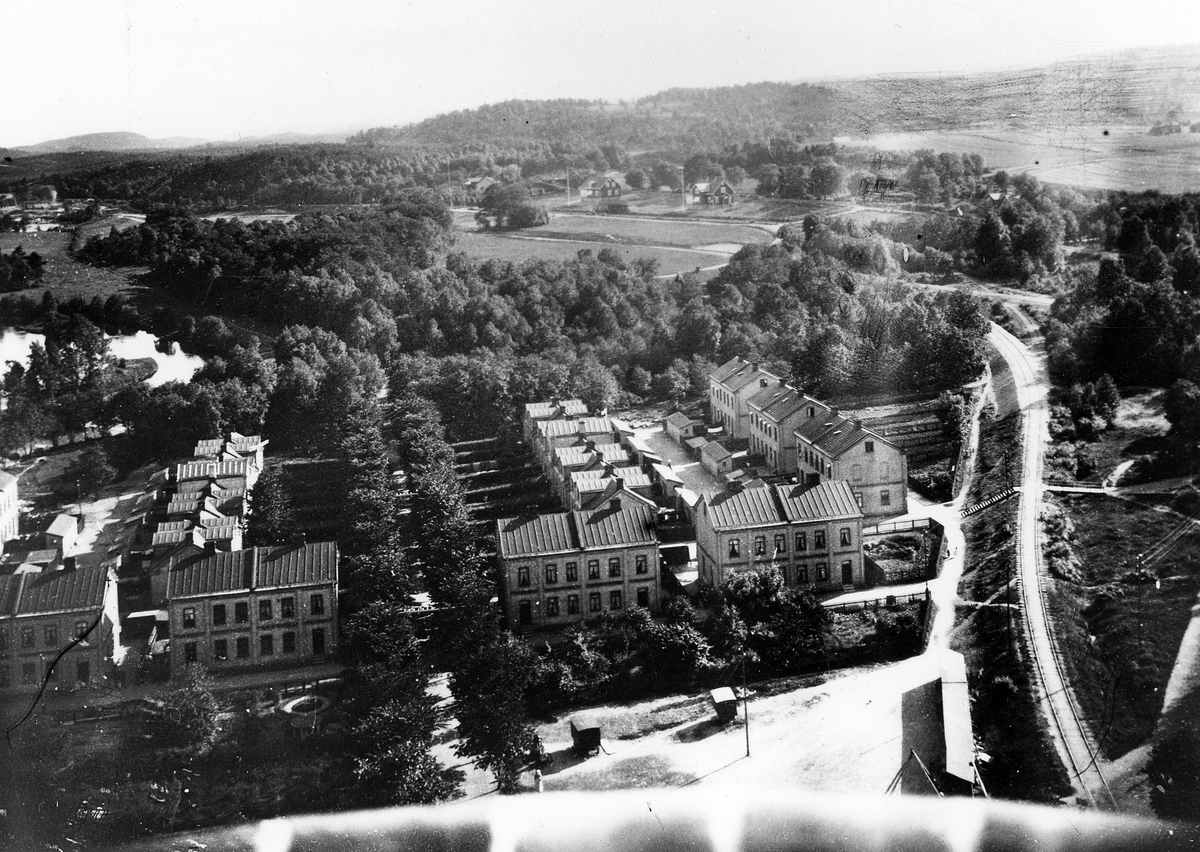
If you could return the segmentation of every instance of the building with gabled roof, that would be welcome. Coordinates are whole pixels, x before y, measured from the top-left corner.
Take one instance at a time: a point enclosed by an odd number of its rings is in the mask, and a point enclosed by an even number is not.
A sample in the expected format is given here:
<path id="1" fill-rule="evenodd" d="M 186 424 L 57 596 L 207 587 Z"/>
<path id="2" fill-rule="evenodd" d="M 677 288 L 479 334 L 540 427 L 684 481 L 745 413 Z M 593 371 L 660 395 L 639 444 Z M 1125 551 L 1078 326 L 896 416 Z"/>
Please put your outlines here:
<path id="1" fill-rule="evenodd" d="M 622 189 L 620 182 L 610 176 L 600 176 L 581 181 L 579 192 L 581 199 L 594 198 L 602 199 L 617 198 L 621 197 Z"/>
<path id="2" fill-rule="evenodd" d="M 676 411 L 663 419 L 663 428 L 668 437 L 680 444 L 691 438 L 707 436 L 707 427 L 702 421 L 696 420 L 680 412 Z"/>
<path id="3" fill-rule="evenodd" d="M 779 377 L 761 368 L 759 362 L 746 360 L 740 357 L 735 357 L 709 373 L 709 402 L 712 421 L 721 425 L 734 438 L 749 438 L 749 400 L 762 389 L 779 382 Z"/>
<path id="4" fill-rule="evenodd" d="M 522 423 L 524 437 L 527 443 L 532 442 L 535 436 L 537 422 L 547 420 L 555 420 L 572 419 L 587 416 L 589 412 L 585 403 L 577 398 L 528 403 L 525 405 Z"/>
<path id="5" fill-rule="evenodd" d="M 905 514 L 907 510 L 907 458 L 903 450 L 858 420 L 840 416 L 834 408 L 827 416 L 810 420 L 795 429 L 798 474 L 803 482 L 813 484 L 830 480 L 845 480 L 866 517 L 876 518 Z"/>
<path id="6" fill-rule="evenodd" d="M 657 511 L 657 505 L 649 494 L 652 488 L 652 482 L 649 476 L 639 471 L 636 479 L 621 475 L 599 479 L 577 482 L 578 509 L 585 511 L 597 510 L 611 504 L 614 499 L 620 499 L 623 503 L 628 500 L 631 505 L 640 503 Z M 593 485 L 602 485 L 604 488 L 594 488 Z"/>
<path id="7" fill-rule="evenodd" d="M 60 556 L 69 556 L 76 546 L 79 530 L 79 517 L 61 513 L 56 515 L 44 534 L 46 549 L 57 550 Z"/>
<path id="8" fill-rule="evenodd" d="M 695 511 L 695 516 L 700 582 L 717 588 L 733 573 L 775 565 L 783 574 L 787 585 L 793 587 L 813 586 L 820 592 L 865 585 L 861 533 L 863 516 L 847 483 L 830 480 L 813 486 L 773 486 L 758 480 L 751 487 L 737 488 L 701 500 Z"/>
<path id="9" fill-rule="evenodd" d="M 562 504 L 569 509 L 578 507 L 573 495 L 572 486 L 574 474 L 582 472 L 602 472 L 606 470 L 631 468 L 635 466 L 635 460 L 631 457 L 622 444 L 599 444 L 589 441 L 583 446 L 560 447 L 553 450 L 554 458 L 550 479 Z"/>
<path id="10" fill-rule="evenodd" d="M 705 205 L 726 206 L 734 205 L 735 193 L 733 186 L 725 178 L 714 181 L 692 183 L 688 188 L 687 196 L 690 203 L 696 203 Z"/>
<path id="11" fill-rule="evenodd" d="M 107 678 L 111 666 L 114 642 L 119 635 L 119 622 L 116 579 L 106 567 L 98 565 L 75 569 L 38 569 L 30 565 L 13 574 L 0 577 L 0 689 L 36 690 L 45 681 L 53 691 L 93 686 Z M 86 635 L 85 640 L 72 648 L 51 668 L 57 654 L 74 639 Z"/>
<path id="12" fill-rule="evenodd" d="M 657 611 L 660 602 L 659 553 L 655 508 L 622 495 L 612 497 L 606 505 L 593 510 L 514 517 L 497 520 L 497 558 L 502 571 L 501 604 L 509 627 L 516 630 L 559 627 L 600 617 L 604 612 L 621 610 L 633 604 Z"/>
<path id="13" fill-rule="evenodd" d="M 174 676 L 190 665 L 200 665 L 212 672 L 299 667 L 326 662 L 335 656 L 337 641 L 338 550 L 335 542 L 252 548 L 227 552 L 183 547 L 169 558 L 165 570 L 167 580 L 166 603 L 169 615 L 171 672 Z"/>
<path id="14" fill-rule="evenodd" d="M 831 409 L 827 405 L 780 380 L 762 388 L 748 400 L 750 453 L 764 457 L 768 465 L 780 472 L 790 473 L 797 471 L 795 430 L 799 426 L 817 417 L 826 417 Z"/>
<path id="15" fill-rule="evenodd" d="M 701 464 L 714 476 L 718 477 L 732 473 L 733 455 L 728 449 L 718 442 L 707 442 L 700 447 L 699 453 Z"/>

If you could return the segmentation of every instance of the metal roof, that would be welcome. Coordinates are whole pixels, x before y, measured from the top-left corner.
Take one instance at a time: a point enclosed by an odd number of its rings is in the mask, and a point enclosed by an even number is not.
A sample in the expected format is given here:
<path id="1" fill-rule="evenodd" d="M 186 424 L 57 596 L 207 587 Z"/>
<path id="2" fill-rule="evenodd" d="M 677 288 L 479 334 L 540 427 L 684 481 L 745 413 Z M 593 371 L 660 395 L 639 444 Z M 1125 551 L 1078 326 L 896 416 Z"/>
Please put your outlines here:
<path id="1" fill-rule="evenodd" d="M 603 490 L 598 492 L 593 491 L 585 500 L 581 491 L 581 510 L 598 510 L 611 505 L 611 501 L 615 499 L 621 501 L 618 505 L 626 507 L 642 504 L 656 511 L 657 507 L 654 501 L 631 490 L 626 483 L 619 479 L 606 480 L 607 485 Z"/>
<path id="2" fill-rule="evenodd" d="M 975 784 L 974 762 L 975 758 L 973 732 L 970 711 L 970 702 L 965 661 L 962 654 L 946 649 L 940 655 L 940 677 L 943 723 L 946 759 L 945 764 L 946 772 L 971 784 Z"/>
<path id="3" fill-rule="evenodd" d="M 610 474 L 604 470 L 579 471 L 571 473 L 571 480 L 574 488 L 581 493 L 594 491 L 603 489 L 608 482 L 619 478 L 624 481 L 626 487 L 631 488 L 650 487 L 653 481 L 649 475 L 637 468 L 620 468 Z"/>
<path id="4" fill-rule="evenodd" d="M 17 477 L 14 476 L 4 471 L 0 471 L 0 489 L 5 489 L 18 482 Z"/>
<path id="5" fill-rule="evenodd" d="M 569 399 L 557 401 L 526 403 L 525 408 L 525 416 L 532 420 L 539 420 L 558 417 L 565 417 L 587 415 L 588 407 L 580 399 Z"/>
<path id="6" fill-rule="evenodd" d="M 748 400 L 748 406 L 757 409 L 766 417 L 780 424 L 794 414 L 811 405 L 816 408 L 818 418 L 830 411 L 830 407 L 795 388 L 781 382 L 763 389 Z"/>
<path id="7" fill-rule="evenodd" d="M 195 461 L 183 463 L 176 466 L 176 477 L 177 481 L 196 479 L 231 477 L 245 477 L 253 464 L 253 460 L 246 458 L 218 461 Z"/>
<path id="8" fill-rule="evenodd" d="M 747 361 L 739 357 L 735 357 L 709 374 L 711 379 L 733 391 L 739 390 L 752 382 L 764 380 L 769 384 L 779 382 L 779 377 L 763 369 L 754 362 Z"/>
<path id="9" fill-rule="evenodd" d="M 27 574 L 18 605 L 17 615 L 25 615 L 77 610 L 95 610 L 103 605 L 105 587 L 108 576 L 108 571 L 99 564 L 74 570 L 47 570 L 37 574 Z"/>
<path id="10" fill-rule="evenodd" d="M 864 425 L 860 420 L 852 420 L 831 412 L 825 417 L 817 417 L 804 423 L 795 429 L 795 434 L 802 439 L 807 441 L 831 457 L 836 458 L 865 439 L 870 439 L 894 448 L 894 444 Z"/>
<path id="11" fill-rule="evenodd" d="M 545 420 L 537 421 L 536 425 L 541 434 L 548 439 L 577 434 L 590 436 L 594 435 L 613 434 L 617 431 L 611 419 L 607 416 L 601 417 L 585 417 L 573 419 Z"/>
<path id="12" fill-rule="evenodd" d="M 510 558 L 562 552 L 577 549 L 575 538 L 570 527 L 569 515 L 564 512 L 531 516 L 507 518 L 498 520 L 498 547 L 501 557 Z"/>
<path id="13" fill-rule="evenodd" d="M 623 498 L 621 507 L 615 509 L 607 506 L 590 511 L 579 511 L 572 513 L 579 536 L 580 543 L 583 549 L 596 549 L 643 544 L 652 544 L 658 542 L 654 526 L 656 512 L 653 507 L 642 504 L 634 504 Z"/>
<path id="14" fill-rule="evenodd" d="M 168 574 L 168 599 L 268 588 L 278 588 L 337 582 L 337 547 L 332 541 L 300 545 L 250 548 L 238 551 L 195 555 L 178 562 L 173 561 Z"/>
<path id="15" fill-rule="evenodd" d="M 726 529 L 754 527 L 784 523 L 772 488 L 754 488 L 736 492 L 727 491 L 709 498 L 706 502 L 708 514 L 714 529 Z"/>
<path id="16" fill-rule="evenodd" d="M 863 517 L 849 484 L 842 480 L 828 480 L 807 488 L 800 486 L 788 486 L 777 489 L 780 504 L 786 519 L 793 522 Z"/>
<path id="17" fill-rule="evenodd" d="M 28 576 L 24 573 L 15 573 L 17 574 L 0 575 L 0 617 L 14 615 L 20 596 L 22 581 L 23 577 Z"/>

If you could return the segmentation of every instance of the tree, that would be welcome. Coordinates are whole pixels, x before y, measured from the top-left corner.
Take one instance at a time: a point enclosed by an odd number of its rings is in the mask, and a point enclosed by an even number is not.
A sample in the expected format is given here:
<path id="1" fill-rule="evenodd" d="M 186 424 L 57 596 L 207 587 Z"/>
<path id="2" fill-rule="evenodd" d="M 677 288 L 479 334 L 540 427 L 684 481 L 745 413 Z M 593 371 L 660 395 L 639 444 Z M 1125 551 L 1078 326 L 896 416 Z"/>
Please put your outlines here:
<path id="1" fill-rule="evenodd" d="M 298 538 L 299 530 L 292 503 L 290 478 L 282 467 L 274 466 L 263 471 L 249 497 L 249 510 L 246 535 L 248 546 L 264 546 L 290 543 Z"/>
<path id="2" fill-rule="evenodd" d="M 841 191 L 844 180 L 844 171 L 838 163 L 831 159 L 823 159 L 813 166 L 809 177 L 811 192 L 818 197 L 826 198 L 838 195 Z"/>
<path id="3" fill-rule="evenodd" d="M 1186 379 L 1179 379 L 1169 389 L 1164 400 L 1164 409 L 1166 417 L 1171 424 L 1171 433 L 1184 440 L 1194 440 L 1200 437 L 1200 386 Z"/>
<path id="4" fill-rule="evenodd" d="M 109 460 L 107 451 L 103 447 L 93 444 L 83 451 L 77 460 L 66 472 L 66 481 L 77 481 L 82 494 L 93 494 L 112 482 L 116 477 L 116 472 Z"/>
<path id="5" fill-rule="evenodd" d="M 758 171 L 756 175 L 757 182 L 757 194 L 761 196 L 769 196 L 774 194 L 778 191 L 780 183 L 780 170 L 779 166 L 773 163 L 765 163 Z"/>
<path id="6" fill-rule="evenodd" d="M 220 709 L 212 689 L 212 680 L 199 666 L 194 665 L 187 668 L 179 683 L 164 694 L 160 706 L 152 711 L 148 720 L 150 733 L 161 747 L 181 750 L 199 756 L 207 754 L 215 744 L 220 732 L 218 720 Z"/>
<path id="7" fill-rule="evenodd" d="M 645 188 L 647 180 L 647 176 L 644 170 L 635 167 L 625 174 L 625 180 L 631 189 L 637 190 L 641 190 Z"/>
<path id="8" fill-rule="evenodd" d="M 1153 746 L 1145 772 L 1150 785 L 1150 798 L 1153 809 L 1160 818 L 1196 822 L 1200 821 L 1200 737 L 1191 728 L 1181 727 L 1168 734 Z"/>

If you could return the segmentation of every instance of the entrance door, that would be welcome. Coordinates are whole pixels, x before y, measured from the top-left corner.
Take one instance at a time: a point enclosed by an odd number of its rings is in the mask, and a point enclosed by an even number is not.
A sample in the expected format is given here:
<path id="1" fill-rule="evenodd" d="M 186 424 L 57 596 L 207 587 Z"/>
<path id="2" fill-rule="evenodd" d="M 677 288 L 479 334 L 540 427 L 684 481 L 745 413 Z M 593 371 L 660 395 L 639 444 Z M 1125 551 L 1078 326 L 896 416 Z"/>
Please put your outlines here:
<path id="1" fill-rule="evenodd" d="M 853 585 L 853 580 L 854 582 L 852 564 L 850 561 L 842 562 L 842 581 L 843 585 Z"/>
<path id="2" fill-rule="evenodd" d="M 76 682 L 82 684 L 86 684 L 90 682 L 90 668 L 89 661 L 85 660 L 77 661 Z"/>
<path id="3" fill-rule="evenodd" d="M 525 626 L 532 624 L 532 611 L 531 602 L 527 600 L 519 602 L 519 621 L 520 625 Z"/>

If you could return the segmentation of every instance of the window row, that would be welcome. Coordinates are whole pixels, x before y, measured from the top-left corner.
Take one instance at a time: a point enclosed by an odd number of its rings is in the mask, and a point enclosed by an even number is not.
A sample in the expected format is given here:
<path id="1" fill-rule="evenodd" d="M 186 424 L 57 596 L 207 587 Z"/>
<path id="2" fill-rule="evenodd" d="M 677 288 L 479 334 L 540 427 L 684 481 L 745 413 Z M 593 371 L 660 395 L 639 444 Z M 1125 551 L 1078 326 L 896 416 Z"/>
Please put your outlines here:
<path id="1" fill-rule="evenodd" d="M 211 604 L 211 622 L 213 626 L 223 626 L 229 623 L 230 612 L 228 604 Z M 296 617 L 296 599 L 292 595 L 279 599 L 278 615 L 279 619 L 291 619 Z M 258 603 L 258 621 L 272 621 L 276 616 L 275 602 L 270 599 L 260 599 Z M 250 603 L 242 601 L 233 603 L 233 624 L 249 624 Z M 314 593 L 309 596 L 309 611 L 311 615 L 318 616 L 325 614 L 325 593 Z M 185 607 L 182 611 L 182 625 L 184 629 L 197 627 L 197 607 Z"/>
<path id="2" fill-rule="evenodd" d="M 38 675 L 37 664 L 31 661 L 21 663 L 21 685 L 29 686 L 39 684 L 42 680 Z M 85 684 L 90 683 L 91 669 L 89 660 L 77 660 L 75 666 L 75 684 Z M 7 665 L 0 665 L 0 689 L 8 688 L 13 685 L 11 668 Z M 60 673 L 67 667 L 63 662 L 46 672 L 45 678 L 51 683 L 59 681 Z"/>
<path id="3" fill-rule="evenodd" d="M 766 535 L 753 536 L 753 556 L 763 556 L 768 554 L 768 544 Z M 812 550 L 827 550 L 826 530 L 814 530 L 812 538 Z M 787 553 L 787 535 L 782 533 L 773 535 L 772 554 Z M 797 552 L 806 552 L 809 548 L 808 532 L 797 532 L 794 536 L 794 547 Z M 839 547 L 851 547 L 853 540 L 851 527 L 841 527 L 838 532 Z M 741 539 L 731 538 L 728 542 L 728 555 L 735 558 L 741 555 L 742 544 Z"/>
<path id="4" fill-rule="evenodd" d="M 235 659 L 249 659 L 251 654 L 251 638 L 247 636 L 238 636 L 231 641 L 224 638 L 214 639 L 212 643 L 212 653 L 214 660 L 221 661 L 229 660 L 231 650 Z M 275 634 L 261 634 L 258 638 L 258 653 L 260 657 L 275 656 L 277 647 Z M 297 652 L 296 631 L 286 631 L 281 634 L 278 648 L 281 655 L 291 655 Z M 311 636 L 312 640 L 312 655 L 319 656 L 326 654 L 326 638 L 324 628 L 313 628 Z M 198 659 L 198 642 L 190 641 L 183 644 L 185 664 L 195 664 Z"/>
<path id="5" fill-rule="evenodd" d="M 60 643 L 60 633 L 58 624 L 42 625 L 41 635 L 42 639 L 42 647 L 57 647 Z M 29 649 L 38 647 L 37 639 L 39 632 L 35 626 L 20 627 L 20 648 Z M 73 638 L 82 637 L 87 631 L 90 622 L 85 620 L 75 621 Z M 0 630 L 0 654 L 6 654 L 9 649 L 9 634 L 7 630 Z"/>
<path id="6" fill-rule="evenodd" d="M 623 574 L 623 563 L 621 557 L 612 557 L 607 560 L 607 578 L 620 578 Z M 545 584 L 551 585 L 559 583 L 559 569 L 557 563 L 547 563 L 543 569 Z M 593 559 L 586 562 L 587 580 L 597 580 L 602 578 L 600 559 Z M 579 578 L 578 562 L 566 562 L 563 567 L 565 583 L 577 582 Z M 527 587 L 531 585 L 531 575 L 532 569 L 528 566 L 518 566 L 517 571 L 517 582 L 519 587 Z M 644 553 L 635 556 L 635 573 L 642 575 L 649 573 L 648 558 Z"/>
<path id="7" fill-rule="evenodd" d="M 583 596 L 577 594 L 567 594 L 565 598 L 565 614 L 569 616 L 582 615 Z M 563 615 L 562 602 L 560 597 L 551 596 L 546 598 L 544 604 L 546 618 L 554 618 Z M 533 601 L 526 599 L 518 602 L 519 621 L 523 624 L 531 624 L 533 619 Z M 603 612 L 603 592 L 592 592 L 587 595 L 587 613 L 592 614 Z M 622 610 L 625 603 L 622 590 L 610 590 L 608 594 L 608 609 L 613 610 Z M 636 591 L 637 606 L 645 608 L 650 606 L 650 587 L 639 587 Z"/>

